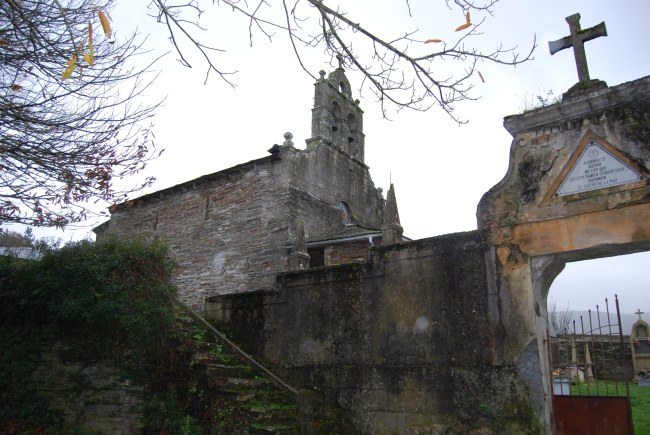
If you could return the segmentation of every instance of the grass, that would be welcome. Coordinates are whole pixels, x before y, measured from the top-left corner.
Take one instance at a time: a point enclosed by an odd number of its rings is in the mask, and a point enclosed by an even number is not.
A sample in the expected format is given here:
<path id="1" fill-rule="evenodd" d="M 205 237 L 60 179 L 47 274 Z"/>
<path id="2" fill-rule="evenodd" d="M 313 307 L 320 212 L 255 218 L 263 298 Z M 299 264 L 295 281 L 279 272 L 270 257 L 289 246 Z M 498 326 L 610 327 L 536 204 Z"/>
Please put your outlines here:
<path id="1" fill-rule="evenodd" d="M 650 387 L 639 387 L 637 384 L 629 383 L 634 431 L 635 435 L 650 435 Z M 595 395 L 626 396 L 626 391 L 624 382 L 592 382 L 586 383 L 581 383 L 571 387 L 571 395 Z"/>
<path id="2" fill-rule="evenodd" d="M 520 113 L 524 113 L 552 105 L 561 101 L 563 96 L 559 95 L 554 95 L 553 91 L 551 90 L 546 92 L 546 94 L 540 93 L 536 95 L 533 93 L 524 97 L 522 104 L 520 106 Z"/>

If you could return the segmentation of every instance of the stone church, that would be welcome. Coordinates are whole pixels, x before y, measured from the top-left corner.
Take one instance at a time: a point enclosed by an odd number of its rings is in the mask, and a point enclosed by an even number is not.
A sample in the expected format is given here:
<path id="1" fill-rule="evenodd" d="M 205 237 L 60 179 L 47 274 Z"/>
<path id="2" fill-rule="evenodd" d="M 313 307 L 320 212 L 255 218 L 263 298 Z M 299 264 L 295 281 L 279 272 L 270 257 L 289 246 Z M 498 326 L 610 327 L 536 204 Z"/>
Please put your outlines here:
<path id="1" fill-rule="evenodd" d="M 388 192 L 389 203 L 383 198 L 381 188 L 375 187 L 364 159 L 363 112 L 352 96 L 350 83 L 341 67 L 326 77 L 323 70 L 316 84 L 312 120 L 312 133 L 305 150 L 294 148 L 290 132 L 285 134 L 285 142 L 268 150 L 270 155 L 211 174 L 114 206 L 109 221 L 94 230 L 98 234 L 143 235 L 163 237 L 168 241 L 173 255 L 181 266 L 176 278 L 181 300 L 201 313 L 207 299 L 216 295 L 273 289 L 276 275 L 289 269 L 333 265 L 367 260 L 369 246 L 400 240 L 402 232 L 393 191 Z M 290 259 L 295 238 L 306 237 L 306 256 Z"/>
<path id="2" fill-rule="evenodd" d="M 316 80 L 311 135 L 304 150 L 295 148 L 288 133 L 284 144 L 272 146 L 267 156 L 112 207 L 110 220 L 96 229 L 99 238 L 106 234 L 164 236 L 180 266 L 176 279 L 182 301 L 231 334 L 232 339 L 298 389 L 307 390 L 340 407 L 360 433 L 561 433 L 556 400 L 552 393 L 548 349 L 549 338 L 546 300 L 551 283 L 568 262 L 650 250 L 650 76 L 612 87 L 589 78 L 582 48 L 578 83 L 558 103 L 505 118 L 504 125 L 513 137 L 508 170 L 503 179 L 484 195 L 477 208 L 477 230 L 411 241 L 403 238 L 393 187 L 384 195 L 373 183 L 364 160 L 363 113 L 341 68 Z M 578 46 L 598 35 L 580 30 L 577 16 L 568 17 L 572 35 L 556 43 L 555 50 Z M 583 420 L 599 420 L 597 414 Z"/>

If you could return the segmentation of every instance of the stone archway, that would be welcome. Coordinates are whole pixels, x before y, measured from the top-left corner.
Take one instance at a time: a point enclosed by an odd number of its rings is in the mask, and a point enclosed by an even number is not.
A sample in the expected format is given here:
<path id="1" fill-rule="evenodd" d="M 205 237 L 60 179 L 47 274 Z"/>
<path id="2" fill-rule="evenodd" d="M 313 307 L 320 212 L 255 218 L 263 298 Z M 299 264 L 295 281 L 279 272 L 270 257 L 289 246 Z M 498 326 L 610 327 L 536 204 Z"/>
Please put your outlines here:
<path id="1" fill-rule="evenodd" d="M 497 364 L 516 364 L 520 375 L 530 387 L 540 421 L 549 433 L 553 432 L 549 368 L 546 345 L 548 339 L 546 299 L 550 285 L 568 261 L 576 261 L 650 250 L 650 121 L 650 77 L 616 87 L 572 96 L 557 104 L 505 119 L 505 126 L 513 136 L 509 168 L 505 178 L 483 197 L 477 211 L 479 228 L 487 231 L 491 247 L 488 263 L 493 263 L 492 321 L 495 332 Z M 617 177 L 624 172 L 628 177 Z"/>
<path id="2" fill-rule="evenodd" d="M 543 380 L 536 379 L 533 373 L 527 381 L 536 386 L 537 403 L 543 408 L 541 397 L 551 397 L 552 381 L 548 340 L 551 338 L 548 329 L 549 320 L 548 305 L 549 291 L 554 281 L 563 271 L 567 263 L 650 251 L 650 246 L 648 242 L 640 243 L 632 242 L 615 245 L 607 245 L 567 252 L 537 256 L 530 258 L 531 282 L 536 318 L 536 336 L 535 341 L 539 358 L 540 372 L 543 376 Z M 548 379 L 548 383 L 542 381 Z"/>

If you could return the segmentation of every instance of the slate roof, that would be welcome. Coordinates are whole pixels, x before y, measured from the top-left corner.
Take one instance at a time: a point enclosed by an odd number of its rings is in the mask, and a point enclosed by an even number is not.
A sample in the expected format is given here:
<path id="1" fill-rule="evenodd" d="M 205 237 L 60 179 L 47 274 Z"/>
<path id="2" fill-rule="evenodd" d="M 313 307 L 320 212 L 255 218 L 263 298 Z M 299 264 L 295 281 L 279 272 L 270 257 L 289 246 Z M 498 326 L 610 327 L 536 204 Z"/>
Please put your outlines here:
<path id="1" fill-rule="evenodd" d="M 339 230 L 325 234 L 315 236 L 307 239 L 307 245 L 310 247 L 335 244 L 366 239 L 367 240 L 372 239 L 371 244 L 377 243 L 377 244 L 381 243 L 382 229 L 363 225 L 364 224 L 348 224 Z M 403 237 L 403 241 L 410 241 L 411 239 L 407 237 Z"/>
<path id="2" fill-rule="evenodd" d="M 318 235 L 307 239 L 307 246 L 314 246 L 352 241 L 378 237 L 381 238 L 382 233 L 381 229 L 369 227 L 358 224 L 348 224 L 341 228 L 340 230 L 326 234 Z"/>

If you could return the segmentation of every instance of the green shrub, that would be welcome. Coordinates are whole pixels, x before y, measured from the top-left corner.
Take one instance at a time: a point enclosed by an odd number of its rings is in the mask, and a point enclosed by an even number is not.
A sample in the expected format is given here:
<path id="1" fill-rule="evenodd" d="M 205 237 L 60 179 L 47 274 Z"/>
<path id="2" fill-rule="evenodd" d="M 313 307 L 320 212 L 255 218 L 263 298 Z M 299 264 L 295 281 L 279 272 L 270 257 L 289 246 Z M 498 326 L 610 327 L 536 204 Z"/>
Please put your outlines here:
<path id="1" fill-rule="evenodd" d="M 70 359 L 107 361 L 146 382 L 146 377 L 155 375 L 152 371 L 168 338 L 169 330 L 174 318 L 169 295 L 173 290 L 170 279 L 174 264 L 167 258 L 167 246 L 159 241 L 132 240 L 124 241 L 110 238 L 97 243 L 83 241 L 68 245 L 60 249 L 45 249 L 40 260 L 34 261 L 3 257 L 0 262 L 0 346 L 3 350 L 0 365 L 0 419 L 16 418 L 29 420 L 38 414 L 43 406 L 34 393 L 34 388 L 30 383 L 30 373 L 38 366 L 40 351 L 50 346 L 53 340 L 64 340 L 69 345 Z M 41 416 L 35 420 L 54 420 Z"/>
<path id="2" fill-rule="evenodd" d="M 186 407 L 179 402 L 175 388 L 172 388 L 161 397 L 155 396 L 150 398 L 146 404 L 144 411 L 145 432 L 177 434 L 182 435 L 199 435 L 203 433 L 201 426 L 197 423 L 195 419 L 186 414 Z"/>

